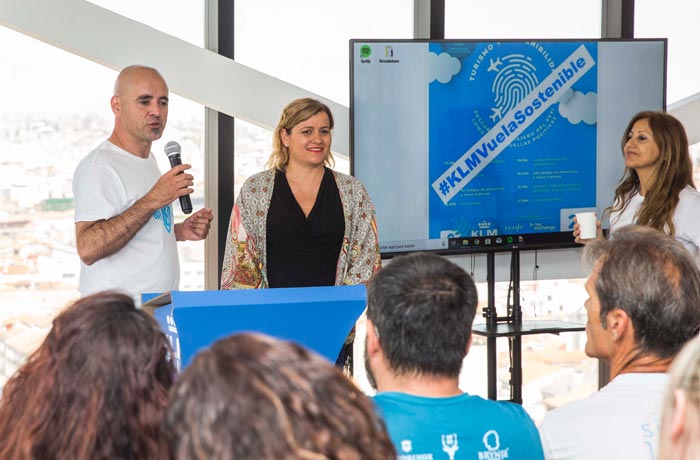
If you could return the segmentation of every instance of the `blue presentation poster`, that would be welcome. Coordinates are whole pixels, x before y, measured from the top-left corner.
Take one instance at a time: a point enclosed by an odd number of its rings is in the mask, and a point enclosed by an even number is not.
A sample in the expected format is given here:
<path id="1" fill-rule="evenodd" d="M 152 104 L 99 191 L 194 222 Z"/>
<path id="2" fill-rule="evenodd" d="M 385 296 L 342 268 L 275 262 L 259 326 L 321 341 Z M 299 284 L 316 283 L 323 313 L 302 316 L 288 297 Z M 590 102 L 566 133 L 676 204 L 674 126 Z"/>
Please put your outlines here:
<path id="1" fill-rule="evenodd" d="M 429 238 L 463 237 L 564 231 L 571 226 L 572 210 L 596 207 L 596 147 L 597 45 L 592 42 L 505 42 L 431 43 L 429 47 L 429 64 L 432 80 L 429 84 L 429 177 L 432 188 L 429 200 Z"/>

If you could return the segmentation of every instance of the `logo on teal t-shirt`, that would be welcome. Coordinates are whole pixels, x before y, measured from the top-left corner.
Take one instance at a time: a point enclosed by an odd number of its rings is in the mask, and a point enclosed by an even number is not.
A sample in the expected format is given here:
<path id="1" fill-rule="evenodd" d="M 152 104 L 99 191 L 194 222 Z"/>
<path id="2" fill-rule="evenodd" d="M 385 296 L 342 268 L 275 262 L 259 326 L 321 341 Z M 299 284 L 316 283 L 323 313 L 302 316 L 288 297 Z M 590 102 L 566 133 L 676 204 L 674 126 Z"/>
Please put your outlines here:
<path id="1" fill-rule="evenodd" d="M 450 460 L 455 460 L 455 452 L 459 449 L 458 442 L 458 438 L 456 432 L 451 434 L 445 434 L 441 435 L 442 450 L 448 454 Z"/>
<path id="2" fill-rule="evenodd" d="M 488 431 L 483 435 L 482 440 L 484 447 L 488 450 L 479 452 L 478 455 L 479 460 L 500 459 L 504 459 L 508 458 L 509 448 L 500 450 L 500 438 L 498 432 L 492 429 Z"/>

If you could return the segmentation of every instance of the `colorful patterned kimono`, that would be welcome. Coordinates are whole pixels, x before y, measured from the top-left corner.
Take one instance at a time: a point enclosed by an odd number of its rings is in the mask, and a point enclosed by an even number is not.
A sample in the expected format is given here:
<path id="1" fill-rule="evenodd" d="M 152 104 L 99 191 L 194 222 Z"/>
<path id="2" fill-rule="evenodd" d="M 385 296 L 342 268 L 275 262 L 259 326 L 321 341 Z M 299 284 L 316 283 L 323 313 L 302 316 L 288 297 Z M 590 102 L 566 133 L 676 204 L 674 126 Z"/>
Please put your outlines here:
<path id="1" fill-rule="evenodd" d="M 268 287 L 266 272 L 266 229 L 267 215 L 274 185 L 275 170 L 267 170 L 252 176 L 245 181 L 231 215 L 222 272 L 221 289 L 264 288 Z M 381 264 L 374 207 L 366 191 L 358 179 L 333 171 L 334 176 L 339 192 L 345 218 L 345 231 L 336 269 L 335 285 L 354 285 L 368 281 Z"/>

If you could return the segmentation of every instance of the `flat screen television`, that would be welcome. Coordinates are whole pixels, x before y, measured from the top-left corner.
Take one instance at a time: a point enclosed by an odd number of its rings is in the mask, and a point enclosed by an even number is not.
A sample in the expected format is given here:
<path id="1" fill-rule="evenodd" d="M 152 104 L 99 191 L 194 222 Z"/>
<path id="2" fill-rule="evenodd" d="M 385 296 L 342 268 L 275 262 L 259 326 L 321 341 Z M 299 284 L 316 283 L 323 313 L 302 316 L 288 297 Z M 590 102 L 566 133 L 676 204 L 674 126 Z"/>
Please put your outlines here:
<path id="1" fill-rule="evenodd" d="M 350 42 L 351 67 L 350 123 L 351 171 L 366 187 L 376 208 L 380 245 L 383 256 L 422 250 L 448 253 L 567 247 L 575 246 L 571 233 L 574 212 L 596 211 L 599 217 L 612 202 L 614 190 L 625 169 L 620 144 L 626 124 L 638 110 L 665 110 L 666 39 L 598 40 L 354 40 Z"/>

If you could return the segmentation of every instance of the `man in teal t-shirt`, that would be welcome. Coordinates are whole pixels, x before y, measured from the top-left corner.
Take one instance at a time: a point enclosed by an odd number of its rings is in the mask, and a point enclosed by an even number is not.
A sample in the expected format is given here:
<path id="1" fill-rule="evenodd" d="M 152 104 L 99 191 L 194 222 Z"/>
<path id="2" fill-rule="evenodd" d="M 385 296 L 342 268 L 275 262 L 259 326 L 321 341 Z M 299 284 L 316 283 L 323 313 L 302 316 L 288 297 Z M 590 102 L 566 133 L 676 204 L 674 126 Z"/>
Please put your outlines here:
<path id="1" fill-rule="evenodd" d="M 471 329 L 477 306 L 477 293 L 473 280 L 464 270 L 440 256 L 423 253 L 418 253 L 397 258 L 376 274 L 368 286 L 367 331 L 365 362 L 370 381 L 377 390 L 375 402 L 398 452 L 398 460 L 485 460 L 498 459 L 543 460 L 543 453 L 537 428 L 521 406 L 513 403 L 492 401 L 463 393 L 458 387 L 461 365 L 471 343 Z"/>

